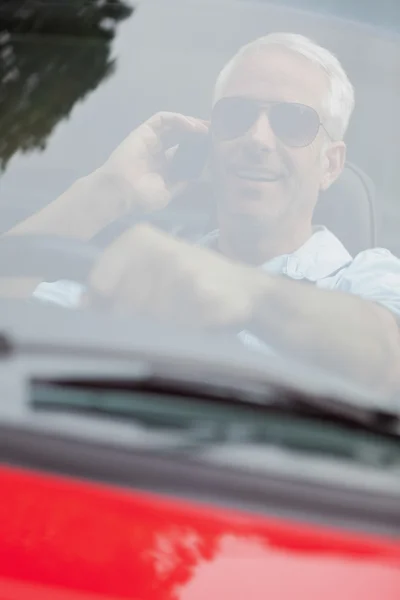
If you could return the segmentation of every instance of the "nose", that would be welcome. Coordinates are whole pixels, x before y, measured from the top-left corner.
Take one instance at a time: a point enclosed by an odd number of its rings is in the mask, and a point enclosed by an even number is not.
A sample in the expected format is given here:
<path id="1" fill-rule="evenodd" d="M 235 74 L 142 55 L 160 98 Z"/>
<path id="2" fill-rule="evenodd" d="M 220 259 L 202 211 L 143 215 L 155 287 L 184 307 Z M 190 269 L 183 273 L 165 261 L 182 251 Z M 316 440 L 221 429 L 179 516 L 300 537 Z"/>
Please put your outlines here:
<path id="1" fill-rule="evenodd" d="M 257 144 L 258 148 L 265 151 L 272 150 L 276 148 L 276 137 L 270 125 L 269 119 L 267 114 L 265 111 L 261 111 L 259 116 L 257 120 L 254 124 L 249 133 L 253 142 Z"/>

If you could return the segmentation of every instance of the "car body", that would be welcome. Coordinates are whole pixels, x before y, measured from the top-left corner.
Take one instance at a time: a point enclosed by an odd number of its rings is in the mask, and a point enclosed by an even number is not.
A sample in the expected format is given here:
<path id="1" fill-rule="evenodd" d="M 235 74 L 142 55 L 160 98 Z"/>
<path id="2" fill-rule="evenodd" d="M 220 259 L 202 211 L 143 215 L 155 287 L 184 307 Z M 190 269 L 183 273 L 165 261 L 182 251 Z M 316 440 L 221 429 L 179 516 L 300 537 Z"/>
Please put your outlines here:
<path id="1" fill-rule="evenodd" d="M 400 587 L 400 554 L 398 542 L 386 537 L 333 528 L 328 525 L 314 526 L 295 519 L 281 519 L 163 496 L 158 494 L 121 489 L 117 486 L 81 481 L 75 478 L 4 467 L 0 471 L 3 492 L 1 534 L 3 561 L 0 581 L 2 597 L 8 600 L 43 599 L 91 600 L 96 598 L 176 598 L 201 599 L 218 592 L 234 600 L 245 597 L 300 598 L 316 600 L 322 595 L 331 600 L 337 597 L 396 600 Z"/>
<path id="2" fill-rule="evenodd" d="M 167 330 L 163 333 L 164 353 L 160 353 L 160 328 L 74 312 L 13 306 L 2 301 L 2 314 L 7 314 L 8 334 L 3 337 L 0 381 L 2 390 L 0 450 L 2 495 L 0 526 L 1 551 L 0 594 L 5 600 L 121 598 L 200 598 L 221 592 L 225 597 L 320 598 L 397 598 L 400 590 L 399 499 L 400 448 L 397 435 L 378 434 L 359 426 L 357 403 L 342 423 L 340 408 L 344 399 L 357 397 L 333 378 L 329 387 L 325 376 L 318 382 L 315 372 L 295 376 L 289 386 L 281 362 L 270 363 L 269 371 L 240 348 L 225 349 L 226 340 L 214 340 L 213 351 L 204 352 L 204 340 Z M 338 403 L 333 413 L 306 414 L 291 408 L 281 411 L 272 405 L 285 391 L 313 399 L 315 408 L 332 398 Z"/>

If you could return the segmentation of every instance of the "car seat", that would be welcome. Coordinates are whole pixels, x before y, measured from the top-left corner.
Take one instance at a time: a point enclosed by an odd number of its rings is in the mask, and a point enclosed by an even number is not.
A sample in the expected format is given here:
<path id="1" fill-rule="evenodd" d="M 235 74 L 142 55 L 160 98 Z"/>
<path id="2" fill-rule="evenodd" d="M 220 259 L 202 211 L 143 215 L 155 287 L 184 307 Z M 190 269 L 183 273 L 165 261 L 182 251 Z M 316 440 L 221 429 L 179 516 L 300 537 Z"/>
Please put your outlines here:
<path id="1" fill-rule="evenodd" d="M 314 223 L 324 225 L 332 231 L 342 242 L 347 249 L 353 256 L 363 250 L 376 246 L 376 229 L 377 231 L 375 204 L 375 190 L 372 180 L 360 169 L 351 163 L 347 163 L 340 177 L 327 191 L 322 193 L 314 213 Z"/>

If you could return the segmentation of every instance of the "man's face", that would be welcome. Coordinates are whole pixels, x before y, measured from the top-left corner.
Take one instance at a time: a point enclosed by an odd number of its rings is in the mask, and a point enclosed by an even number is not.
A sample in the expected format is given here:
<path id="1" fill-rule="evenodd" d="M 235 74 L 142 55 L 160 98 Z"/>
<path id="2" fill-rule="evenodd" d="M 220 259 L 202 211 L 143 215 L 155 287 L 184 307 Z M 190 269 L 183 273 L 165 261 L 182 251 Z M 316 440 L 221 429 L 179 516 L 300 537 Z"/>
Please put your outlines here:
<path id="1" fill-rule="evenodd" d="M 328 186 L 338 173 L 332 175 L 332 171 L 340 171 L 344 156 L 344 145 L 331 144 L 324 129 L 320 128 L 314 141 L 306 147 L 288 147 L 272 131 L 268 116 L 268 109 L 261 109 L 257 120 L 248 131 L 239 137 L 224 142 L 213 138 L 212 167 L 218 200 L 220 217 L 231 216 L 242 218 L 249 217 L 265 224 L 266 228 L 284 221 L 310 220 L 320 189 Z M 222 97 L 244 97 L 264 103 L 275 102 L 290 102 L 303 104 L 314 108 L 324 123 L 323 103 L 329 91 L 327 78 L 322 69 L 305 58 L 287 50 L 274 46 L 253 51 L 243 58 L 229 78 L 222 92 Z"/>

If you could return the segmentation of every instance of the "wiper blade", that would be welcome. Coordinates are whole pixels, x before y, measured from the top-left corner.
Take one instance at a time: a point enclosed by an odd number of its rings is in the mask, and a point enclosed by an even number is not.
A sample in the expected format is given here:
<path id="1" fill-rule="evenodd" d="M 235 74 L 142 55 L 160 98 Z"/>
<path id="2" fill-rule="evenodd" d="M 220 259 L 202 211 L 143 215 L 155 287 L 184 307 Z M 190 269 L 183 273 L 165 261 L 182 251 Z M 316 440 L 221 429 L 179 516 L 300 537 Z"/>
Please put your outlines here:
<path id="1" fill-rule="evenodd" d="M 239 386 L 234 382 L 229 383 L 196 381 L 192 378 L 186 380 L 152 375 L 133 379 L 65 379 L 37 380 L 33 381 L 31 405 L 35 410 L 64 411 L 127 419 L 143 419 L 152 425 L 157 422 L 157 410 L 152 414 L 152 398 L 164 399 L 166 409 L 163 413 L 162 420 L 168 419 L 172 424 L 187 414 L 196 415 L 196 403 L 212 403 L 214 409 L 218 406 L 222 420 L 229 410 L 236 408 L 247 408 L 260 414 L 277 413 L 310 418 L 337 423 L 371 432 L 394 437 L 400 436 L 400 419 L 397 413 L 355 405 L 327 396 L 315 396 L 283 387 L 252 385 L 247 382 Z M 179 402 L 177 409 L 173 409 L 173 398 L 183 400 L 187 403 L 187 412 Z M 138 393 L 144 396 L 146 402 L 138 404 Z"/>

